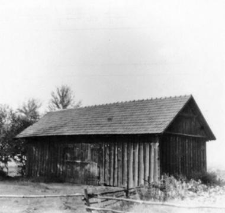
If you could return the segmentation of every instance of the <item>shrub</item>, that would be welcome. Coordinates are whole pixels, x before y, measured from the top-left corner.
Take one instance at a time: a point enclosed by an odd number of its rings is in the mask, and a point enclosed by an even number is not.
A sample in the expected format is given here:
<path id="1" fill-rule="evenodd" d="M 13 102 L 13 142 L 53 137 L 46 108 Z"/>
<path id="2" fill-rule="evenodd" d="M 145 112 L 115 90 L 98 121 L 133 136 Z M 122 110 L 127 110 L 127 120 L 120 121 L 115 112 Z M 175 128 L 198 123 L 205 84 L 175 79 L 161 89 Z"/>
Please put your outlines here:
<path id="1" fill-rule="evenodd" d="M 197 172 L 192 175 L 192 178 L 197 181 L 200 180 L 201 182 L 202 183 L 209 186 L 224 186 L 225 184 L 225 182 L 217 177 L 216 173 L 214 172 Z"/>
<path id="2" fill-rule="evenodd" d="M 177 198 L 178 199 L 184 199 L 185 192 L 187 189 L 185 182 L 184 183 L 183 179 L 178 180 L 174 177 L 173 176 L 163 175 L 159 183 L 148 183 L 148 185 L 145 185 L 145 187 L 141 189 L 139 189 L 138 193 L 141 200 L 147 200 L 164 201 Z"/>
<path id="3" fill-rule="evenodd" d="M 218 179 L 215 173 L 200 173 L 195 175 L 195 180 L 193 179 L 189 180 L 181 176 L 180 179 L 176 179 L 175 177 L 166 175 L 162 176 L 161 180 L 157 183 L 149 183 L 144 186 L 138 190 L 138 195 L 141 200 L 163 201 L 178 200 L 190 200 L 197 199 L 205 201 L 212 199 L 214 195 L 225 195 L 225 190 L 224 181 Z"/>
<path id="4" fill-rule="evenodd" d="M 0 171 L 0 178 L 3 179 L 1 178 L 6 178 L 7 177 L 7 173 L 5 171 L 1 170 Z"/>
<path id="5" fill-rule="evenodd" d="M 149 183 L 142 188 L 138 191 L 139 198 L 142 200 L 147 200 L 164 201 L 173 200 L 175 199 L 182 200 L 188 197 L 188 198 L 192 198 L 197 196 L 201 194 L 205 194 L 208 190 L 209 192 L 210 187 L 214 186 L 216 186 L 211 184 L 216 183 L 218 184 L 218 180 L 215 177 L 215 175 L 209 176 L 211 175 L 203 176 L 196 176 L 196 180 L 193 179 L 189 180 L 184 177 L 181 177 L 178 179 L 172 176 L 164 175 L 158 183 Z M 204 183 L 201 181 L 205 181 Z M 204 184 L 208 183 L 208 185 Z M 209 185 L 210 182 L 211 185 Z"/>

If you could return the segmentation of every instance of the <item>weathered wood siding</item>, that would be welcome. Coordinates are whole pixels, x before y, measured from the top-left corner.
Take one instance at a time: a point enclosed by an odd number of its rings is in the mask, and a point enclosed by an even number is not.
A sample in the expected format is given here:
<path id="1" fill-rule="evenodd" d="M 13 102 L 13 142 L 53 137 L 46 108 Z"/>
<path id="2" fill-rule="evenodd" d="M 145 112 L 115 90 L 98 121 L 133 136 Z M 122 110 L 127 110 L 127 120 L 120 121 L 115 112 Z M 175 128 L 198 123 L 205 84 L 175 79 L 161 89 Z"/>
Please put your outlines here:
<path id="1" fill-rule="evenodd" d="M 199 120 L 197 115 L 191 105 L 187 105 L 178 115 L 166 131 L 166 132 L 161 139 L 160 145 L 161 165 L 161 173 L 176 174 L 181 174 L 191 178 L 192 173 L 206 171 L 206 143 L 207 139 L 206 134 L 200 120 Z"/>
<path id="2" fill-rule="evenodd" d="M 118 142 L 105 142 L 103 146 L 103 167 L 99 168 L 102 169 L 105 177 L 102 180 L 105 185 L 117 186 L 121 186 L 125 187 L 127 184 L 131 187 L 140 185 L 144 183 L 144 180 L 148 180 L 148 177 L 152 177 L 151 181 L 157 181 L 159 177 L 160 168 L 159 167 L 159 159 L 155 153 L 158 153 L 158 143 L 152 142 L 157 139 L 155 138 L 129 136 L 122 138 L 118 136 L 116 140 Z"/>
<path id="3" fill-rule="evenodd" d="M 55 178 L 59 178 L 65 181 L 78 183 L 91 184 L 96 184 L 99 173 L 98 164 L 99 160 L 98 158 L 101 154 L 101 149 L 99 150 L 98 144 L 94 146 L 90 144 L 84 143 L 73 143 L 69 140 L 65 138 L 61 141 L 55 138 L 46 138 L 33 140 L 28 143 L 27 166 L 27 175 L 29 176 L 36 177 L 41 176 Z"/>
<path id="4" fill-rule="evenodd" d="M 134 135 L 124 135 L 122 136 L 97 136 L 51 137 L 46 137 L 30 140 L 29 142 L 27 160 L 27 175 L 35 177 L 40 176 L 47 176 L 49 177 L 60 178 L 66 181 L 82 184 L 103 184 L 111 186 L 126 186 L 133 187 L 144 183 L 144 180 L 158 181 L 160 170 L 159 165 L 160 167 L 158 152 L 158 138 L 154 136 L 150 136 L 144 135 L 140 136 Z"/>
<path id="5" fill-rule="evenodd" d="M 161 172 L 164 173 L 176 175 L 181 174 L 191 178 L 192 173 L 206 171 L 206 141 L 202 138 L 197 138 L 185 136 L 167 135 L 162 138 L 160 146 L 161 150 Z"/>
<path id="6" fill-rule="evenodd" d="M 178 115 L 166 131 L 167 132 L 183 134 L 186 134 L 190 136 L 201 136 L 206 138 L 206 133 L 203 125 L 199 119 L 199 117 L 191 107 L 191 105 L 187 105 Z"/>

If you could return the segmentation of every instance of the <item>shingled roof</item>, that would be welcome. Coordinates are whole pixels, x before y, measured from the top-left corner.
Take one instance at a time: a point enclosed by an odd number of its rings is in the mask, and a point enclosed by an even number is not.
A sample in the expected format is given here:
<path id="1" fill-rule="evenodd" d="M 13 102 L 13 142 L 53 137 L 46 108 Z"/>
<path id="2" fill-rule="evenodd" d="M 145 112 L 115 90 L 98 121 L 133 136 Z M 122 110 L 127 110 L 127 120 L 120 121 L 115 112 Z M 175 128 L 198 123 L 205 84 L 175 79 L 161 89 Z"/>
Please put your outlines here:
<path id="1" fill-rule="evenodd" d="M 78 135 L 123 134 L 142 134 L 163 133 L 181 110 L 191 98 L 194 102 L 194 98 L 190 95 L 188 96 L 184 96 L 164 98 L 133 101 L 116 103 L 72 109 L 57 111 L 48 113 L 36 123 L 26 129 L 16 137 L 20 138 L 42 136 L 71 135 Z M 216 139 L 202 116 L 209 133 L 209 139 Z"/>

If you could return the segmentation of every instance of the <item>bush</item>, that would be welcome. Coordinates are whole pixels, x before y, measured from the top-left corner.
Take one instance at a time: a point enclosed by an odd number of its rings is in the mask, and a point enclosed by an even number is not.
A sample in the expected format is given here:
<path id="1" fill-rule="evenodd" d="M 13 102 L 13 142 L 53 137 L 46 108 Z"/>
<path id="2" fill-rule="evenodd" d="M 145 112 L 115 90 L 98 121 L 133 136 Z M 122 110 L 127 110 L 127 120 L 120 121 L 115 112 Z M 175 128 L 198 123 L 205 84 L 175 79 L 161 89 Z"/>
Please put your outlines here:
<path id="1" fill-rule="evenodd" d="M 197 181 L 200 180 L 201 182 L 202 183 L 208 186 L 224 186 L 225 184 L 225 182 L 217 177 L 216 173 L 214 172 L 197 172 L 192 175 L 192 178 Z"/>
<path id="2" fill-rule="evenodd" d="M 147 183 L 149 184 L 144 187 L 145 188 L 139 189 L 138 193 L 141 200 L 147 200 L 160 201 L 164 201 L 173 199 L 177 198 L 178 199 L 184 199 L 184 195 L 186 190 L 187 190 L 185 182 L 184 183 L 183 179 L 178 180 L 174 177 L 173 176 L 163 175 L 159 183 Z"/>
<path id="3" fill-rule="evenodd" d="M 144 186 L 138 190 L 138 195 L 141 200 L 163 201 L 178 200 L 188 200 L 186 199 L 192 200 L 194 199 L 205 200 L 209 199 L 213 197 L 213 195 L 221 195 L 225 193 L 225 187 L 221 185 L 225 185 L 223 181 L 217 178 L 217 175 L 214 173 L 197 173 L 194 175 L 194 179 L 189 180 L 184 177 L 181 177 L 178 179 L 172 176 L 164 175 L 158 183 L 149 183 Z"/>
<path id="4" fill-rule="evenodd" d="M 3 179 L 1 178 L 6 178 L 7 177 L 7 173 L 5 171 L 1 170 L 0 171 L 0 178 Z"/>

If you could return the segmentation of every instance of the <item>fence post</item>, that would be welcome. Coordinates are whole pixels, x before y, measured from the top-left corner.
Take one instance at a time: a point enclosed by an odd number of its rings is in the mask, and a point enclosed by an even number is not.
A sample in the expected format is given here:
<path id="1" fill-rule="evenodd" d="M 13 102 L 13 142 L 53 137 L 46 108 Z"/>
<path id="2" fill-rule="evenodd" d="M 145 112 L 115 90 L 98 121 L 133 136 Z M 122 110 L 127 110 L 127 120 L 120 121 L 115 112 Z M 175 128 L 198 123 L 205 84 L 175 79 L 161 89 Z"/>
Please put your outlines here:
<path id="1" fill-rule="evenodd" d="M 126 198 L 129 198 L 129 190 L 128 186 L 125 190 L 125 194 Z"/>
<path id="2" fill-rule="evenodd" d="M 87 189 L 84 189 L 84 193 L 85 205 L 89 207 L 90 205 L 88 194 Z M 86 209 L 88 213 L 89 212 L 93 212 L 89 209 Z"/>

